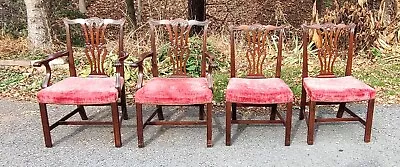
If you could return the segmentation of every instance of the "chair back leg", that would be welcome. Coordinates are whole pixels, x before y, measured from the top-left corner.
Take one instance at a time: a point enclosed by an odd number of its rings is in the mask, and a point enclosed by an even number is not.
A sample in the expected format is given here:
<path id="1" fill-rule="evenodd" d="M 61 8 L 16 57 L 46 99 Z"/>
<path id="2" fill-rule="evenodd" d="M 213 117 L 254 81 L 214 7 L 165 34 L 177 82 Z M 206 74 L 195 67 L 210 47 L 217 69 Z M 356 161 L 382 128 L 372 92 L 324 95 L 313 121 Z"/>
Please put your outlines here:
<path id="1" fill-rule="evenodd" d="M 346 103 L 341 103 L 340 102 L 339 107 L 336 117 L 338 118 L 342 118 L 343 116 L 343 115 L 345 108 Z"/>
<path id="2" fill-rule="evenodd" d="M 164 114 L 163 116 L 162 106 L 160 105 L 155 106 L 157 107 L 157 111 L 156 109 L 157 115 L 159 120 L 164 120 Z"/>
<path id="3" fill-rule="evenodd" d="M 275 120 L 276 118 L 277 110 L 277 106 L 275 103 L 271 108 L 270 120 Z"/>
<path id="4" fill-rule="evenodd" d="M 231 113 L 232 117 L 232 120 L 237 120 L 237 104 L 235 103 L 231 103 L 231 111 L 232 115 Z"/>
<path id="5" fill-rule="evenodd" d="M 124 85 L 121 90 L 121 94 L 120 98 L 121 100 L 121 104 L 122 116 L 124 120 L 128 120 L 128 116 L 127 109 L 126 100 L 125 85 Z"/>
<path id="6" fill-rule="evenodd" d="M 88 119 L 87 115 L 83 106 L 78 105 L 77 107 L 79 111 L 78 111 L 80 115 L 82 120 L 88 120 Z"/>
<path id="7" fill-rule="evenodd" d="M 302 90 L 301 97 L 300 107 L 299 120 L 303 120 L 304 119 L 304 115 L 306 103 L 306 92 L 303 86 Z"/>
<path id="8" fill-rule="evenodd" d="M 204 105 L 200 105 L 199 108 L 199 120 L 204 120 Z"/>

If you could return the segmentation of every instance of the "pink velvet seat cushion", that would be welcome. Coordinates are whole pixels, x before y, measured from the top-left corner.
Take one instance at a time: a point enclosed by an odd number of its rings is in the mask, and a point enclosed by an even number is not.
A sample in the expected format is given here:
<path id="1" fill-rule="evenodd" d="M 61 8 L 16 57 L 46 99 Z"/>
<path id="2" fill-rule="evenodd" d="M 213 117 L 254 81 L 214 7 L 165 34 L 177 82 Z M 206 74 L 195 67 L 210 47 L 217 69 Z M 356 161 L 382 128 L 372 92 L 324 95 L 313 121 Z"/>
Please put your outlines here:
<path id="1" fill-rule="evenodd" d="M 156 77 L 147 82 L 144 86 L 136 92 L 135 97 L 135 103 L 149 104 L 172 105 L 177 105 L 200 104 L 211 103 L 213 98 L 212 92 L 208 87 L 208 83 L 206 78 L 162 78 Z"/>
<path id="2" fill-rule="evenodd" d="M 376 92 L 375 90 L 366 84 L 359 80 L 351 76 L 345 76 L 347 77 L 329 78 L 304 78 L 304 87 L 308 95 L 312 101 L 331 102 L 346 102 L 367 100 L 375 98 Z"/>
<path id="3" fill-rule="evenodd" d="M 291 90 L 285 82 L 279 78 L 256 79 L 236 78 L 231 78 L 229 81 L 226 92 L 226 101 L 231 102 L 253 104 L 272 104 L 293 102 L 293 94 Z"/>
<path id="4" fill-rule="evenodd" d="M 37 96 L 39 103 L 60 104 L 82 105 L 93 104 L 106 104 L 116 102 L 118 98 L 118 90 L 114 87 L 116 87 L 116 78 L 112 77 L 100 78 L 89 78 L 73 77 L 69 77 L 50 86 L 46 88 L 39 91 Z M 123 78 L 121 78 L 121 88 L 123 84 Z"/>

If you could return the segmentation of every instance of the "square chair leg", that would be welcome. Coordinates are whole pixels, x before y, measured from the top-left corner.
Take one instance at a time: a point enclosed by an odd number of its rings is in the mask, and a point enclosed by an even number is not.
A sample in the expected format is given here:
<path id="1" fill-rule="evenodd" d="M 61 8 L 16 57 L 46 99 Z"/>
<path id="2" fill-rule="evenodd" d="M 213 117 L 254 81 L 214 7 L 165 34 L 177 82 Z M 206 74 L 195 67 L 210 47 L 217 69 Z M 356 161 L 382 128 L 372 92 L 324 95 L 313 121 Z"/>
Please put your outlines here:
<path id="1" fill-rule="evenodd" d="M 292 103 L 287 103 L 286 119 L 285 124 L 285 146 L 290 146 L 291 132 L 292 116 Z"/>
<path id="2" fill-rule="evenodd" d="M 115 147 L 120 147 L 122 146 L 121 137 L 121 131 L 119 118 L 118 105 L 116 101 L 115 103 L 111 103 L 112 115 L 112 119 L 114 135 Z"/>
<path id="3" fill-rule="evenodd" d="M 212 145 L 212 103 L 208 103 L 207 106 L 207 119 L 206 117 L 207 125 L 207 147 L 212 147 L 213 143 Z"/>
<path id="4" fill-rule="evenodd" d="M 309 110 L 308 124 L 308 128 L 307 141 L 308 145 L 313 145 L 314 136 L 315 126 L 315 114 L 316 102 L 312 101 L 310 101 Z"/>
<path id="5" fill-rule="evenodd" d="M 47 111 L 46 104 L 42 103 L 39 103 L 41 119 L 42 123 L 43 130 L 45 143 L 45 146 L 49 148 L 52 147 L 52 142 L 50 132 L 50 128 L 49 124 L 48 115 Z"/>
<path id="6" fill-rule="evenodd" d="M 230 146 L 231 144 L 231 128 L 232 112 L 232 103 L 228 102 L 226 102 L 226 146 Z"/>
<path id="7" fill-rule="evenodd" d="M 136 110 L 137 126 L 137 132 L 138 142 L 138 146 L 139 148 L 143 148 L 144 147 L 143 130 L 144 125 L 143 124 L 142 106 L 142 104 L 137 103 L 135 104 L 136 106 Z"/>
<path id="8" fill-rule="evenodd" d="M 373 116 L 374 106 L 375 99 L 372 99 L 368 101 L 367 114 L 366 118 L 365 133 L 364 138 L 364 142 L 370 142 L 371 137 L 372 125 Z"/>

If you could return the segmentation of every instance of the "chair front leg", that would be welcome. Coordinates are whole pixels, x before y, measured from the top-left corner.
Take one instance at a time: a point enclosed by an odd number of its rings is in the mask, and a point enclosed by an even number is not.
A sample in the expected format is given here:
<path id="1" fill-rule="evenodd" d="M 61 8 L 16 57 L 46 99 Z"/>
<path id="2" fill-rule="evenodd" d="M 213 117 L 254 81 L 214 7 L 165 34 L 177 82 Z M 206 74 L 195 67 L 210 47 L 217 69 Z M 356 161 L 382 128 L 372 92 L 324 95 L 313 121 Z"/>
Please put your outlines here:
<path id="1" fill-rule="evenodd" d="M 79 111 L 79 113 L 81 117 L 82 120 L 88 120 L 88 119 L 87 115 L 83 106 L 79 105 L 77 107 Z"/>
<path id="2" fill-rule="evenodd" d="M 228 102 L 226 102 L 226 146 L 230 146 L 231 144 L 231 128 L 232 112 L 232 103 Z"/>
<path id="3" fill-rule="evenodd" d="M 121 147 L 121 131 L 119 118 L 118 105 L 116 101 L 115 103 L 111 103 L 112 115 L 113 129 L 114 133 L 115 147 Z"/>
<path id="4" fill-rule="evenodd" d="M 374 105 L 375 99 L 370 99 L 372 100 L 368 100 L 368 106 L 367 111 L 366 122 L 365 129 L 364 142 L 370 142 L 371 138 L 372 124 L 374 108 Z"/>
<path id="5" fill-rule="evenodd" d="M 212 103 L 208 103 L 207 106 L 207 121 L 206 119 L 207 123 L 207 147 L 212 147 Z"/>
<path id="6" fill-rule="evenodd" d="M 290 102 L 291 103 L 287 103 L 286 119 L 285 124 L 285 146 L 290 146 L 291 133 L 292 115 L 292 103 Z"/>
<path id="7" fill-rule="evenodd" d="M 138 103 L 136 103 L 136 110 L 137 126 L 137 132 L 138 142 L 138 146 L 139 148 L 143 148 L 144 147 L 143 132 L 143 121 L 142 108 L 142 104 Z"/>
<path id="8" fill-rule="evenodd" d="M 51 138 L 50 129 L 49 123 L 47 110 L 46 106 L 47 105 L 43 103 L 39 103 L 40 112 L 42 124 L 43 132 L 44 134 L 45 146 L 49 148 L 52 147 L 52 142 Z"/>
<path id="9" fill-rule="evenodd" d="M 316 102 L 312 101 L 310 101 L 309 109 L 308 126 L 308 130 L 307 141 L 308 145 L 313 145 L 314 136 L 315 126 L 315 114 Z"/>

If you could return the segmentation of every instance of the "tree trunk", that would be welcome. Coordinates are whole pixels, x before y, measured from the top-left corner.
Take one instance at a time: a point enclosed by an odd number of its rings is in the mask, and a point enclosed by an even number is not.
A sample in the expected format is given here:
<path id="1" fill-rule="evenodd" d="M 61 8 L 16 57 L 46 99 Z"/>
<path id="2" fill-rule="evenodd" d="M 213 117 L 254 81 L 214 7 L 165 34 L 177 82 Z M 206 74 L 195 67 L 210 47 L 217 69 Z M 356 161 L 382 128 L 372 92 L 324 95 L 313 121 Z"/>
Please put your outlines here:
<path id="1" fill-rule="evenodd" d="M 322 13 L 322 9 L 324 4 L 324 0 L 316 0 L 316 6 L 318 14 L 321 15 Z"/>
<path id="2" fill-rule="evenodd" d="M 28 38 L 30 42 L 30 48 L 33 49 L 47 49 L 51 47 L 51 40 L 50 31 L 47 12 L 48 7 L 48 1 L 46 0 L 24 0 L 25 2 L 27 12 L 28 34 Z"/>
<path id="3" fill-rule="evenodd" d="M 79 7 L 79 11 L 82 13 L 86 13 L 86 5 L 85 0 L 79 0 L 78 7 Z"/>
<path id="4" fill-rule="evenodd" d="M 201 21 L 204 21 L 206 18 L 206 0 L 188 0 L 188 11 L 189 19 Z M 202 30 L 198 27 L 194 27 L 194 32 L 196 33 L 198 33 Z"/>
<path id="5" fill-rule="evenodd" d="M 131 22 L 136 29 L 137 26 L 136 13 L 134 5 L 134 0 L 125 0 L 126 3 L 127 13 L 129 17 Z"/>
<path id="6" fill-rule="evenodd" d="M 206 0 L 188 0 L 188 10 L 189 18 L 194 20 L 203 21 L 205 20 L 206 9 L 205 4 L 206 4 Z"/>
<path id="7" fill-rule="evenodd" d="M 138 19 L 137 19 L 139 23 L 142 22 L 142 0 L 137 0 L 138 8 Z"/>

